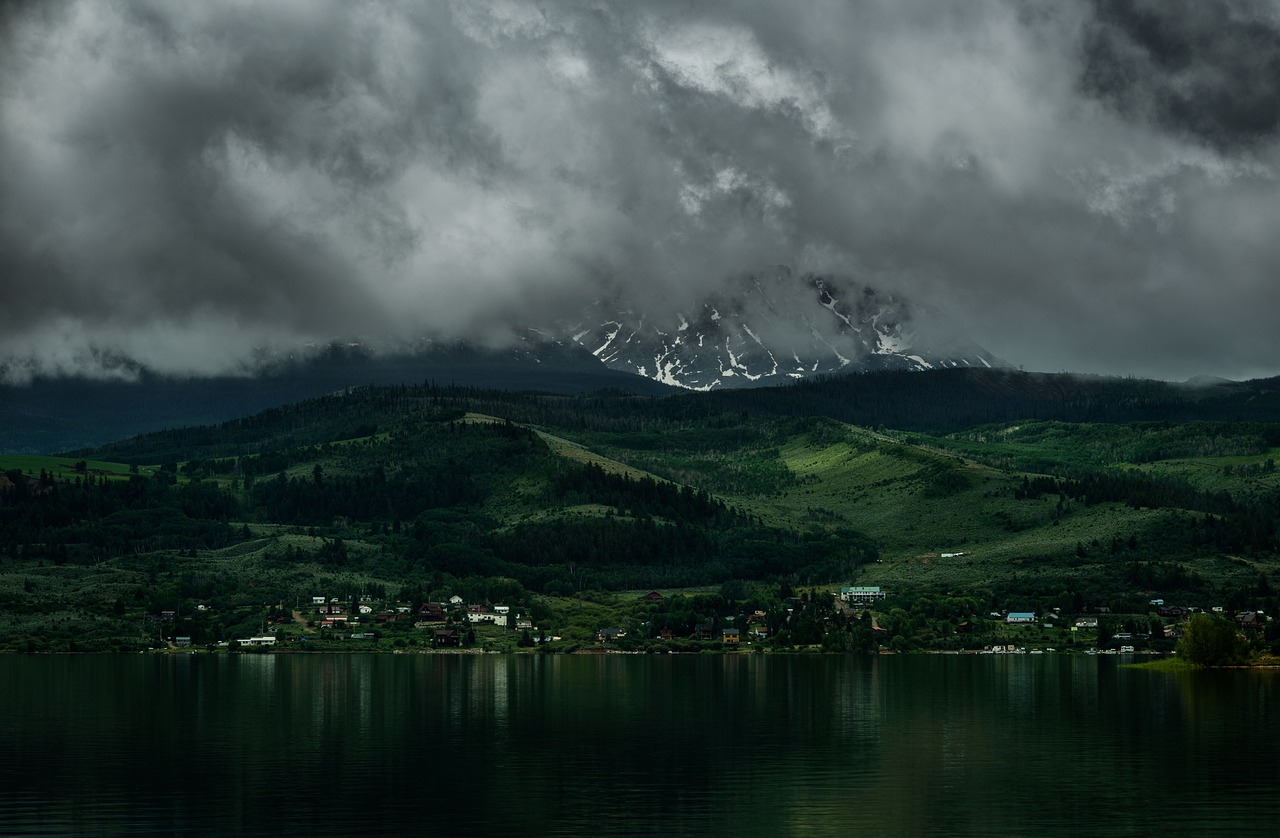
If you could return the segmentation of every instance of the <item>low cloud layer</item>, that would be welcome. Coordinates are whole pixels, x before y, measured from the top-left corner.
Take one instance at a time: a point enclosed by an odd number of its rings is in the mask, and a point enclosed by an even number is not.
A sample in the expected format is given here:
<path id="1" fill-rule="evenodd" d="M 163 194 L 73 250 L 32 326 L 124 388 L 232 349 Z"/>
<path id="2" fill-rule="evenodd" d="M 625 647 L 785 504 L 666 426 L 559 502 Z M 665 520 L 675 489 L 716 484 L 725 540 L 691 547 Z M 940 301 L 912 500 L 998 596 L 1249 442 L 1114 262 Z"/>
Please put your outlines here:
<path id="1" fill-rule="evenodd" d="M 500 342 L 516 327 L 546 323 L 598 296 L 620 294 L 654 310 L 687 305 L 730 277 L 780 264 L 841 274 L 930 303 L 994 353 L 1032 369 L 1185 377 L 1201 373 L 1239 377 L 1280 373 L 1280 188 L 1280 6 L 1260 1 L 1043 2 L 583 3 L 111 2 L 13 4 L 0 11 L 0 376 L 12 381 L 48 373 L 132 374 L 141 366 L 177 375 L 251 371 L 263 352 L 343 337 L 406 341 L 426 335 Z"/>

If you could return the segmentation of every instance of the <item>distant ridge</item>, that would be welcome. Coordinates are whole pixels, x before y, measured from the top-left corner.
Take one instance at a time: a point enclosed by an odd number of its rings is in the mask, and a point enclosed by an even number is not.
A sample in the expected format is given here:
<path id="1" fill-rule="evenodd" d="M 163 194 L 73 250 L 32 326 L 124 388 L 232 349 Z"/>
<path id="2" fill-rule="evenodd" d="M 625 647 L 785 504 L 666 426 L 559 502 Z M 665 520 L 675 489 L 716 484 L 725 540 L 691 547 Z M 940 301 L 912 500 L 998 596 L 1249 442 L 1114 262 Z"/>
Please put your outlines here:
<path id="1" fill-rule="evenodd" d="M 1186 385 L 1195 387 L 1206 386 L 1212 386 L 1224 384 L 1233 384 L 1238 383 L 1234 380 L 1210 375 L 1197 375 L 1187 379 L 1182 383 Z"/>
<path id="2" fill-rule="evenodd" d="M 855 425 L 934 433 L 956 432 L 979 426 L 1044 421 L 1111 423 L 1201 421 L 1280 423 L 1280 378 L 1205 387 L 1146 380 L 993 370 L 940 370 L 924 372 L 884 372 L 840 377 L 775 388 L 727 390 L 710 393 L 673 392 L 660 398 L 615 390 L 575 394 L 543 394 L 438 386 L 399 392 L 394 388 L 357 388 L 226 423 L 220 429 L 196 428 L 148 435 L 96 447 L 98 458 L 158 462 L 192 453 L 208 439 L 220 439 L 241 451 L 252 451 L 254 443 L 285 434 L 296 444 L 312 444 L 297 431 L 308 427 L 319 433 L 315 440 L 344 438 L 334 430 L 359 428 L 362 436 L 401 396 L 466 398 L 471 409 L 524 422 L 576 425 L 586 416 L 623 417 L 632 423 L 651 416 L 659 426 L 675 417 L 695 423 L 731 414 L 782 417 L 827 417 Z"/>
<path id="3" fill-rule="evenodd" d="M 81 378 L 39 379 L 28 386 L 0 386 L 0 453 L 50 453 L 89 447 L 151 431 L 179 427 L 212 424 L 249 415 L 265 409 L 361 385 L 440 384 L 503 390 L 572 394 L 606 390 L 657 396 L 671 389 L 648 379 L 609 370 L 577 347 L 542 347 L 535 357 L 523 349 L 489 350 L 458 344 L 414 353 L 374 355 L 359 347 L 332 346 L 310 360 L 280 360 L 255 377 L 221 377 L 202 379 L 175 379 L 144 373 L 134 382 L 93 380 Z"/>
<path id="4" fill-rule="evenodd" d="M 754 391 L 722 391 L 707 395 L 710 401 L 726 409 L 753 410 L 785 415 L 821 415 L 864 426 L 884 425 L 908 430 L 953 431 L 984 424 L 1030 420 L 1052 420 L 1070 422 L 1217 421 L 1280 422 L 1280 377 L 1241 382 L 1190 384 L 1094 375 L 1025 372 L 1006 369 L 947 369 L 908 374 L 870 373 L 802 382 L 782 388 Z"/>

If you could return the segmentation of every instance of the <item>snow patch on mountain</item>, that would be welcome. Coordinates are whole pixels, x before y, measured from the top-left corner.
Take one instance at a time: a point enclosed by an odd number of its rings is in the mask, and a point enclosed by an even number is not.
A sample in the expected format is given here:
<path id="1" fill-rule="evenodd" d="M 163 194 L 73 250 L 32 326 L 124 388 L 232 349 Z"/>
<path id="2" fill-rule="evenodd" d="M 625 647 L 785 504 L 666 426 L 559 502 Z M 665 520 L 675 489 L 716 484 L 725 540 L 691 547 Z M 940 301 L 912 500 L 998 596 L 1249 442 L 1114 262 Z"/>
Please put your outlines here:
<path id="1" fill-rule="evenodd" d="M 892 294 L 885 294 L 849 279 L 793 274 L 785 268 L 768 274 L 745 276 L 685 311 L 642 311 L 627 301 L 595 300 L 580 317 L 559 326 L 553 333 L 586 349 L 611 368 L 632 372 L 671 385 L 694 390 L 779 384 L 819 375 L 889 369 L 918 370 L 965 366 L 1004 366 L 1003 362 L 954 331 L 943 315 Z"/>

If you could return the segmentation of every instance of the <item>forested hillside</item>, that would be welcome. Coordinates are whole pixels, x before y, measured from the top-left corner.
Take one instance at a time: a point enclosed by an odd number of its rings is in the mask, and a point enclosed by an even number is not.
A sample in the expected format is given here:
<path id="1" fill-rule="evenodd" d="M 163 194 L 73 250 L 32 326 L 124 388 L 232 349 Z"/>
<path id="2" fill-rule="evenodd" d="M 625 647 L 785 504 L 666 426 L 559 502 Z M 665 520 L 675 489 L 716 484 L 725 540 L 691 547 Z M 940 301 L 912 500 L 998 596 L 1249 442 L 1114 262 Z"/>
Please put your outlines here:
<path id="1" fill-rule="evenodd" d="M 0 459 L 0 635 L 28 638 L 48 619 L 101 645 L 127 646 L 129 620 L 214 599 L 226 613 L 248 615 L 257 604 L 295 601 L 322 586 L 418 599 L 443 590 L 507 591 L 520 602 L 612 591 L 726 585 L 882 585 L 903 595 L 957 597 L 997 609 L 1139 608 L 1151 597 L 1266 608 L 1280 549 L 1280 424 L 1254 417 L 1269 396 L 1255 384 L 1215 392 L 1112 382 L 1101 388 L 1009 374 L 992 395 L 990 376 L 948 376 L 968 401 L 951 411 L 936 407 L 939 393 L 915 390 L 923 375 L 824 382 L 773 391 L 651 397 L 605 392 L 588 395 L 531 394 L 429 385 L 355 388 L 212 426 L 167 430 L 57 457 Z M 1121 415 L 1159 406 L 1223 417 L 1236 410 L 1253 418 L 1103 422 L 1021 419 L 955 427 L 961 416 L 1017 415 L 1017 409 Z M 907 411 L 915 392 L 919 421 L 848 423 L 849 414 Z"/>

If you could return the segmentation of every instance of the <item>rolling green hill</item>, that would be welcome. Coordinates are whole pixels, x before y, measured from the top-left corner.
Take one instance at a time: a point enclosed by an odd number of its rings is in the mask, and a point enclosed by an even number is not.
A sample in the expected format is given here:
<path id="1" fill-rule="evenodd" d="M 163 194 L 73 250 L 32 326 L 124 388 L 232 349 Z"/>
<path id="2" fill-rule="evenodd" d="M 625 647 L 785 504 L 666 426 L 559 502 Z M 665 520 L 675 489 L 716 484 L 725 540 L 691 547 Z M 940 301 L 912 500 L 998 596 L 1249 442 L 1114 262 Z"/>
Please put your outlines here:
<path id="1" fill-rule="evenodd" d="M 682 589 L 744 583 L 881 585 L 906 595 L 961 597 L 989 608 L 1084 607 L 1088 603 L 1135 609 L 1151 597 L 1266 607 L 1280 549 L 1280 498 L 1275 469 L 1280 423 L 1218 419 L 1100 423 L 1032 419 L 929 431 L 932 401 L 906 429 L 848 424 L 837 416 L 795 414 L 833 382 L 774 392 L 750 391 L 750 402 L 692 396 L 541 395 L 442 387 L 357 388 L 214 426 L 157 432 L 59 458 L 0 458 L 0 644 L 22 647 L 52 619 L 90 648 L 121 648 L 137 642 L 138 617 L 211 599 L 227 614 L 298 600 L 319 586 L 418 599 L 435 590 L 508 591 L 518 599 L 581 597 L 594 590 Z M 1004 391 L 975 415 L 1012 409 L 1016 401 Z"/>

